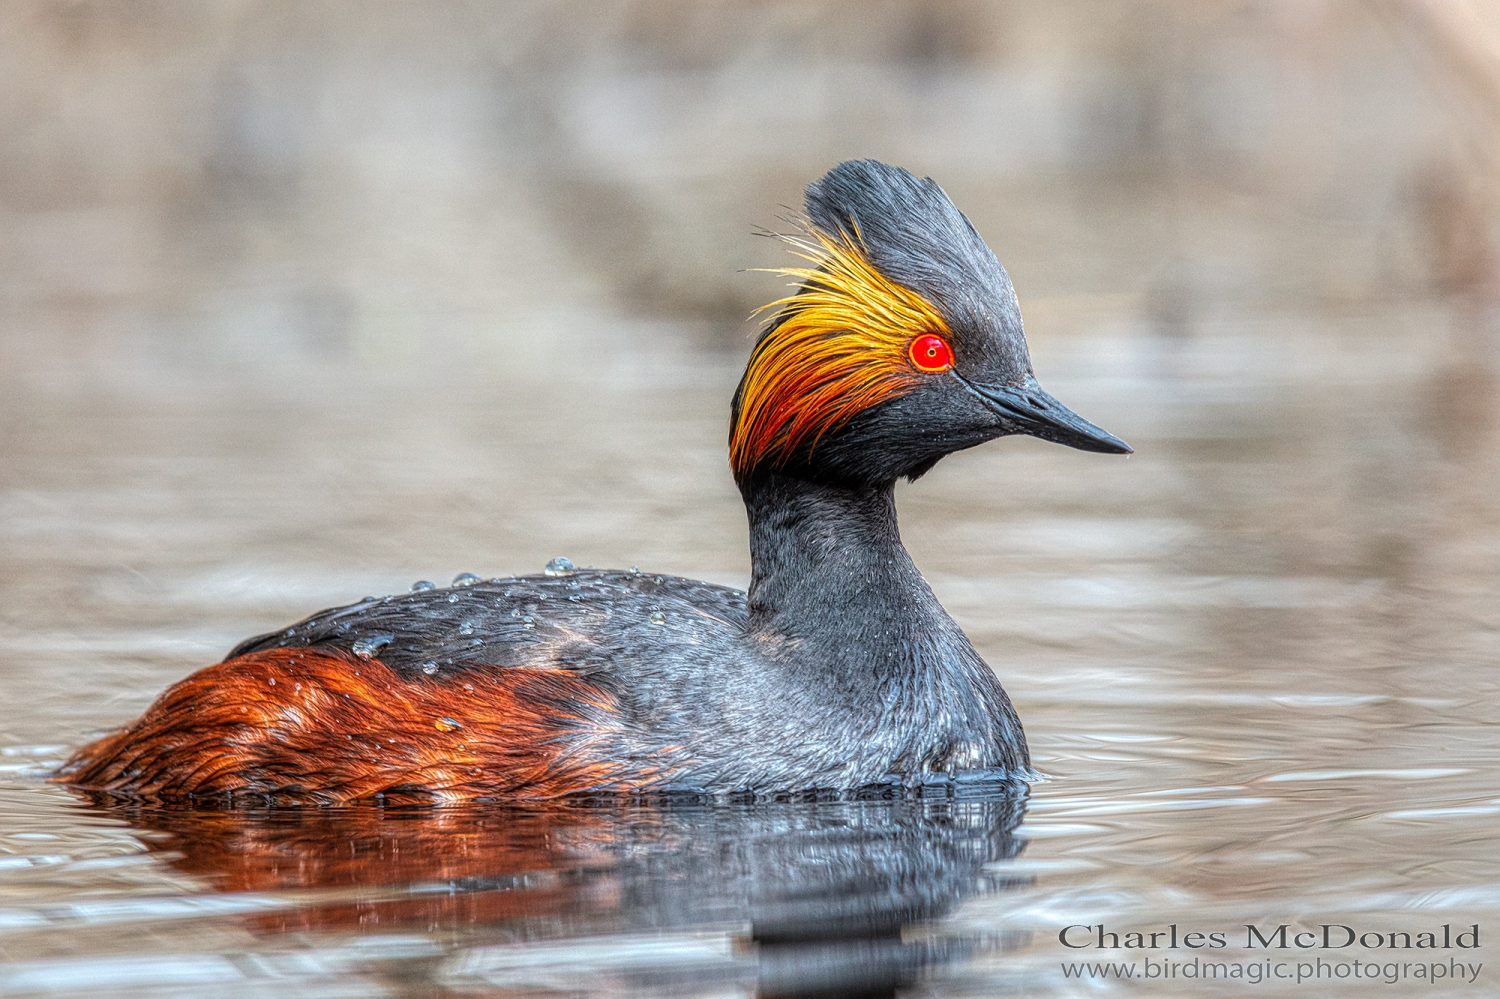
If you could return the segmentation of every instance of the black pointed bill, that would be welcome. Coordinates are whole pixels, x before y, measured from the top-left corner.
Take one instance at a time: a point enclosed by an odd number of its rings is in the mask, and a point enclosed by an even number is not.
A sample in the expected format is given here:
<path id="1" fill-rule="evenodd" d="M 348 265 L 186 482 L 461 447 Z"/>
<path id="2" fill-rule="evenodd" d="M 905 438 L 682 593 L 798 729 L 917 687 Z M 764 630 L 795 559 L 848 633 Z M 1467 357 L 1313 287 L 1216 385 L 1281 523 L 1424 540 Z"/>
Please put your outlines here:
<path id="1" fill-rule="evenodd" d="M 993 386 L 973 383 L 954 372 L 962 384 L 995 412 L 1008 432 L 1025 434 L 1086 451 L 1115 454 L 1128 454 L 1134 451 L 1127 443 L 1079 416 L 1042 389 L 1032 375 L 1027 374 L 1021 386 Z"/>

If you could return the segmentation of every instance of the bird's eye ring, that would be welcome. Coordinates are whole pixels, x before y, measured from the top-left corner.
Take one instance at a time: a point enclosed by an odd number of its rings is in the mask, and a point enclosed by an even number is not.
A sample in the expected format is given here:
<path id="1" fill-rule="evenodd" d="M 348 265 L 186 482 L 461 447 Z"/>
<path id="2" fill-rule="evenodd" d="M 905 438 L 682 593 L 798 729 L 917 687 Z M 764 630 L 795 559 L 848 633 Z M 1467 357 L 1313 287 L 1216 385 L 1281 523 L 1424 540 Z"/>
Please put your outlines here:
<path id="1" fill-rule="evenodd" d="M 954 360 L 952 350 L 943 338 L 934 334 L 924 334 L 913 339 L 908 350 L 909 359 L 918 370 L 925 372 L 940 372 L 953 368 Z"/>

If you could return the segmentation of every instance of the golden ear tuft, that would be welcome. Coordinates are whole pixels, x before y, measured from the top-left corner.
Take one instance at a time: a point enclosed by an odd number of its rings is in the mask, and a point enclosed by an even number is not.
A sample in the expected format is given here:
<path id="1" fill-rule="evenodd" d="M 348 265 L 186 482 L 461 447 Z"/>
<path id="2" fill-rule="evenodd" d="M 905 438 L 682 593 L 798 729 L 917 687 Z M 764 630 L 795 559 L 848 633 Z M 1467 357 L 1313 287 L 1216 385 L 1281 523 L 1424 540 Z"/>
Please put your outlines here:
<path id="1" fill-rule="evenodd" d="M 928 333 L 948 337 L 947 323 L 925 297 L 884 277 L 870 261 L 858 233 L 832 235 L 807 225 L 808 238 L 783 236 L 796 254 L 814 266 L 772 269 L 797 281 L 798 292 L 756 311 L 778 310 L 753 351 L 742 382 L 730 440 L 731 466 L 739 479 L 761 464 L 782 465 L 804 446 L 810 447 L 864 410 L 911 390 L 925 377 L 910 361 L 907 349 L 914 338 Z"/>

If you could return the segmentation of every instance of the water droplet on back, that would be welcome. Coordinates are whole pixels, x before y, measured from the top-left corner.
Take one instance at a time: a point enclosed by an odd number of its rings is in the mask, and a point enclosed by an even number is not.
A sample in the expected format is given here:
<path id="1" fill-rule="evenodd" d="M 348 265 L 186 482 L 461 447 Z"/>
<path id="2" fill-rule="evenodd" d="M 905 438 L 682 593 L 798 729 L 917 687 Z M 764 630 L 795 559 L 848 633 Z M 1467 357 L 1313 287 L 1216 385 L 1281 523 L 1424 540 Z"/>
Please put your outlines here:
<path id="1" fill-rule="evenodd" d="M 446 601 L 450 603 L 456 603 L 460 600 L 458 594 L 454 593 L 450 593 Z"/>
<path id="2" fill-rule="evenodd" d="M 451 584 L 456 587 L 474 585 L 483 581 L 478 575 L 467 572 L 463 572 L 454 577 Z"/>
<path id="3" fill-rule="evenodd" d="M 424 674 L 432 675 L 438 672 L 438 664 L 434 661 L 429 661 L 422 664 L 421 669 Z"/>
<path id="4" fill-rule="evenodd" d="M 413 593 L 431 590 L 437 588 L 433 582 L 426 580 L 418 580 L 411 585 L 410 590 Z"/>
<path id="5" fill-rule="evenodd" d="M 475 623 L 471 620 L 464 620 L 461 624 L 458 630 L 458 634 L 465 636 L 472 635 L 475 629 Z"/>
<path id="6" fill-rule="evenodd" d="M 652 625 L 664 625 L 666 622 L 666 616 L 664 612 L 658 610 L 651 613 L 649 620 Z"/>
<path id="7" fill-rule="evenodd" d="M 526 629 L 535 629 L 535 624 L 533 618 L 529 616 L 522 616 L 522 626 Z"/>
<path id="8" fill-rule="evenodd" d="M 557 557 L 549 561 L 544 568 L 545 575 L 556 577 L 575 575 L 576 570 L 574 564 L 567 557 Z"/>
<path id="9" fill-rule="evenodd" d="M 359 639 L 352 643 L 351 649 L 357 656 L 367 659 L 373 657 L 377 650 L 394 641 L 394 634 L 376 634 Z"/>
<path id="10" fill-rule="evenodd" d="M 445 732 L 458 730 L 463 728 L 462 724 L 456 720 L 450 717 L 443 717 L 435 720 L 434 727 L 441 732 Z"/>

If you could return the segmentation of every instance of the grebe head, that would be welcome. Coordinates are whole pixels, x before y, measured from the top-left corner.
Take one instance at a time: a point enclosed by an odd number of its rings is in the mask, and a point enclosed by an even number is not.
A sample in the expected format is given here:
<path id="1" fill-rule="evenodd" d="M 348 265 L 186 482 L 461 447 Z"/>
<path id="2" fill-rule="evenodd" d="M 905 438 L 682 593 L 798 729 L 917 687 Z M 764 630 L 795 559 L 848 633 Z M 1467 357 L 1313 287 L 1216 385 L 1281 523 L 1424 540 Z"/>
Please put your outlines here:
<path id="1" fill-rule="evenodd" d="M 805 237 L 788 238 L 810 267 L 779 270 L 799 283 L 797 293 L 765 307 L 775 311 L 756 344 L 734 398 L 730 443 L 731 465 L 742 488 L 761 474 L 777 471 L 817 480 L 879 485 L 922 475 L 945 455 L 1009 434 L 1027 434 L 1091 452 L 1131 453 L 1128 444 L 1078 416 L 1040 388 L 1032 372 L 1016 295 L 1006 272 L 967 219 L 935 182 L 872 160 L 843 162 L 806 189 Z"/>

